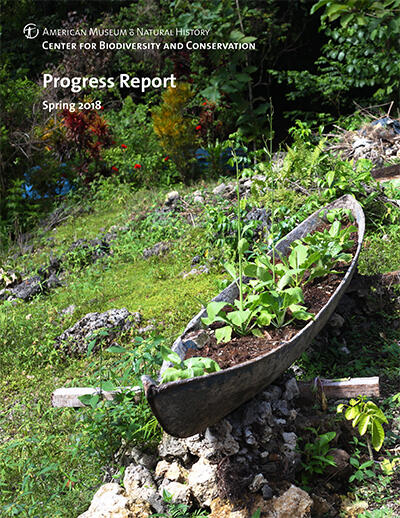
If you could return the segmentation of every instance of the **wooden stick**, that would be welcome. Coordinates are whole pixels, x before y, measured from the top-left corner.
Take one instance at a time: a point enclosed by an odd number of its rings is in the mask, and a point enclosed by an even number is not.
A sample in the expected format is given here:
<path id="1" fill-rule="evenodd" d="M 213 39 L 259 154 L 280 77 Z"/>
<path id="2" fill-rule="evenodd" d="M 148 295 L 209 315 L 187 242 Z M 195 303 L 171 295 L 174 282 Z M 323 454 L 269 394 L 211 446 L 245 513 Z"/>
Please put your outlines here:
<path id="1" fill-rule="evenodd" d="M 78 398 L 84 395 L 91 395 L 100 394 L 100 387 L 93 388 L 87 387 L 76 387 L 64 388 L 65 387 L 54 390 L 51 397 L 52 407 L 71 407 L 73 408 L 86 407 Z M 116 394 L 124 390 L 129 390 L 136 393 L 136 396 L 140 394 L 142 390 L 138 385 L 133 387 L 121 387 L 111 391 L 102 391 L 103 399 L 109 400 L 113 400 Z"/>
<path id="2" fill-rule="evenodd" d="M 379 397 L 380 393 L 379 386 L 379 379 L 378 375 L 373 377 L 353 378 L 338 381 L 334 380 L 321 379 L 317 378 L 318 382 L 307 382 L 299 381 L 298 385 L 301 396 L 307 398 L 314 398 L 314 387 L 319 391 L 318 387 L 322 388 L 324 393 L 327 398 L 348 398 L 362 396 Z"/>

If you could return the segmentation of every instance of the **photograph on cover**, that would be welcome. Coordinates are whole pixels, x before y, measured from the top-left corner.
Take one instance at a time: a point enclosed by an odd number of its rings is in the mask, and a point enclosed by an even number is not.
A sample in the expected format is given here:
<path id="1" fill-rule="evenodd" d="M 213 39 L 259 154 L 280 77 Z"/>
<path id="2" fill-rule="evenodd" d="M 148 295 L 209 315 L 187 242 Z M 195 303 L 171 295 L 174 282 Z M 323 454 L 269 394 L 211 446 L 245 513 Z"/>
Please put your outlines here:
<path id="1" fill-rule="evenodd" d="M 174 0 L 1 0 L 0 95 L 0 358 L 0 516 L 46 518 L 223 518 L 400 517 L 400 0 Z"/>

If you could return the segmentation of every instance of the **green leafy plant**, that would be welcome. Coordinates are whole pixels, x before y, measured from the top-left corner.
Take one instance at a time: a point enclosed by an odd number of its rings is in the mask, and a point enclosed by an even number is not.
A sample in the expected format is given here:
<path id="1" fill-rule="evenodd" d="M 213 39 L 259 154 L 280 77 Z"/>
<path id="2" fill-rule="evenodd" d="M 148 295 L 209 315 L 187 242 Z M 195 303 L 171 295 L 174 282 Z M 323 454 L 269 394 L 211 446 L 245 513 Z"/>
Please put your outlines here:
<path id="1" fill-rule="evenodd" d="M 164 490 L 163 493 L 163 499 L 168 508 L 166 513 L 159 513 L 151 515 L 151 518 L 207 518 L 208 514 L 207 512 L 200 509 L 191 512 L 190 506 L 185 504 L 172 503 L 173 496 L 168 491 Z"/>
<path id="2" fill-rule="evenodd" d="M 166 369 L 163 373 L 161 379 L 162 383 L 202 376 L 205 374 L 216 372 L 220 370 L 219 365 L 213 359 L 198 357 L 193 357 L 182 361 L 179 355 L 164 345 L 161 345 L 161 355 L 164 360 L 173 364 L 173 366 Z"/>
<path id="3" fill-rule="evenodd" d="M 349 459 L 350 464 L 355 468 L 355 472 L 349 477 L 349 482 L 353 482 L 355 480 L 361 482 L 371 478 L 375 476 L 375 472 L 368 468 L 374 467 L 374 461 L 371 460 L 361 463 L 357 457 L 353 456 Z"/>
<path id="4" fill-rule="evenodd" d="M 328 222 L 332 223 L 337 220 L 338 221 L 342 222 L 345 220 L 354 221 L 354 217 L 350 209 L 340 208 L 334 208 L 324 212 L 323 210 L 320 214 L 320 218 L 325 218 Z"/>
<path id="5" fill-rule="evenodd" d="M 313 442 L 307 442 L 301 450 L 303 455 L 304 460 L 302 461 L 302 465 L 306 473 L 313 474 L 322 474 L 328 466 L 336 466 L 334 459 L 329 453 L 331 449 L 331 442 L 336 436 L 336 432 L 332 431 L 319 435 L 315 428 L 306 428 L 314 433 L 315 439 Z"/>
<path id="6" fill-rule="evenodd" d="M 388 422 L 386 417 L 380 408 L 376 404 L 371 401 L 367 401 L 365 397 L 358 397 L 360 398 L 350 400 L 348 405 L 342 404 L 338 405 L 337 409 L 337 413 L 344 413 L 345 418 L 350 421 L 352 421 L 353 428 L 357 426 L 358 431 L 361 436 L 366 435 L 367 444 L 371 461 L 373 457 L 371 446 L 378 452 L 381 448 L 385 437 L 385 433 L 382 424 Z"/>

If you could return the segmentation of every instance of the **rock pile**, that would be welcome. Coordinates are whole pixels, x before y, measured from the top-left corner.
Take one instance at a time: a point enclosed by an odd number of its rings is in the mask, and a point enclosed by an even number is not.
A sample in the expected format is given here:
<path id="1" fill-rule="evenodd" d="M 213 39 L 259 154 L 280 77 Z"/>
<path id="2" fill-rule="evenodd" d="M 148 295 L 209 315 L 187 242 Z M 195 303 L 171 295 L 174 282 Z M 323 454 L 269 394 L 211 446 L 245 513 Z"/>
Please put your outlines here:
<path id="1" fill-rule="evenodd" d="M 203 433 L 184 439 L 175 438 L 165 434 L 158 448 L 158 457 L 140 454 L 136 447 L 124 458 L 129 464 L 125 471 L 124 482 L 125 492 L 117 484 L 107 484 L 95 495 L 91 508 L 79 518 L 120 517 L 150 517 L 152 512 L 162 513 L 167 509 L 162 497 L 165 490 L 171 495 L 172 502 L 200 507 L 209 510 L 209 518 L 246 518 L 259 508 L 262 516 L 268 518 L 308 517 L 313 504 L 311 497 L 293 484 L 295 470 L 301 460 L 296 448 L 297 437 L 295 423 L 297 415 L 295 399 L 299 392 L 295 379 L 291 378 L 279 385 L 272 385 L 248 403 Z M 95 514 L 101 503 L 103 503 L 103 514 Z M 109 495 L 108 502 L 116 502 L 112 506 L 104 503 L 108 491 Z"/>
<path id="2" fill-rule="evenodd" d="M 362 158 L 371 160 L 374 165 L 378 167 L 382 166 L 384 162 L 400 158 L 400 121 L 389 117 L 385 117 L 373 121 L 357 131 L 343 131 L 339 142 L 328 146 L 328 149 L 339 153 L 343 159 L 356 161 Z"/>
<path id="3" fill-rule="evenodd" d="M 65 354 L 71 356 L 80 356 L 87 353 L 89 343 L 98 331 L 103 330 L 106 332 L 102 338 L 108 345 L 113 341 L 118 334 L 127 331 L 141 322 L 141 315 L 137 312 L 131 313 L 125 308 L 120 309 L 112 309 L 103 313 L 90 313 L 86 315 L 56 338 L 55 348 L 60 350 Z M 98 350 L 100 346 L 100 340 L 98 340 L 92 351 Z"/>

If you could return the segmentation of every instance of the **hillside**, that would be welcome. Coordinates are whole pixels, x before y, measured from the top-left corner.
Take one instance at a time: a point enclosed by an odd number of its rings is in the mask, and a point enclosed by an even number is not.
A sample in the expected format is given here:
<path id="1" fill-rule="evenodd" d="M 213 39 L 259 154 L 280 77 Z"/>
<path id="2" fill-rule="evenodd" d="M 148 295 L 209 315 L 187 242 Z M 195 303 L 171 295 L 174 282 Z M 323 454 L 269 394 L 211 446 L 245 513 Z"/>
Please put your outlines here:
<path id="1" fill-rule="evenodd" d="M 111 178 L 92 183 L 89 190 L 73 192 L 61 198 L 54 210 L 22 240 L 6 249 L 2 258 L 0 304 L 1 379 L 3 398 L 1 414 L 1 508 L 4 516 L 74 517 L 85 511 L 101 482 L 123 481 L 128 446 L 137 445 L 139 449 L 153 454 L 162 434 L 144 399 L 134 404 L 129 392 L 113 404 L 96 403 L 85 409 L 51 408 L 50 395 L 58 387 L 138 385 L 140 373 L 156 375 L 160 361 L 160 343 L 170 346 L 192 316 L 225 285 L 227 275 L 222 263 L 235 259 L 237 243 L 236 181 L 226 176 L 218 182 L 203 181 L 194 185 L 134 190 L 131 185 Z M 370 509 L 387 508 L 387 516 L 398 516 L 398 459 L 400 414 L 398 373 L 400 368 L 399 288 L 380 274 L 400 269 L 398 190 L 390 186 L 383 188 L 370 175 L 372 164 L 361 160 L 356 167 L 298 139 L 283 160 L 264 158 L 246 168 L 238 185 L 241 193 L 241 219 L 247 224 L 246 237 L 256 243 L 252 253 L 268 245 L 268 236 L 260 230 L 265 222 L 279 239 L 314 210 L 345 193 L 351 193 L 363 204 L 367 220 L 367 232 L 359 262 L 358 275 L 336 316 L 287 374 L 298 379 L 380 376 L 382 394 L 377 403 L 387 417 L 384 446 L 375 456 L 376 469 L 359 467 L 369 456 L 361 437 L 350 439 L 337 424 L 334 400 L 324 409 L 315 409 L 316 437 L 336 429 L 335 446 L 346 449 L 353 460 L 350 472 L 360 474 L 351 482 L 352 497 L 368 503 Z M 322 498 L 321 484 L 333 484 L 332 494 L 348 494 L 348 477 L 332 477 L 316 470 L 306 442 L 313 443 L 313 433 L 305 429 L 299 444 L 302 462 L 288 478 Z M 97 313 L 89 327 L 81 319 L 91 313 Z M 341 503 L 326 496 L 335 513 Z M 111 319 L 103 313 L 118 310 Z M 174 516 L 172 503 L 166 516 Z M 71 335 L 57 338 L 68 329 Z"/>

